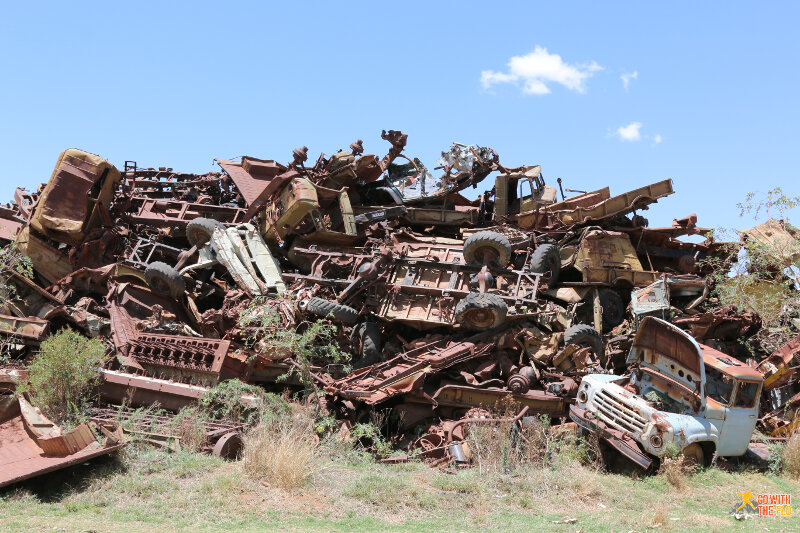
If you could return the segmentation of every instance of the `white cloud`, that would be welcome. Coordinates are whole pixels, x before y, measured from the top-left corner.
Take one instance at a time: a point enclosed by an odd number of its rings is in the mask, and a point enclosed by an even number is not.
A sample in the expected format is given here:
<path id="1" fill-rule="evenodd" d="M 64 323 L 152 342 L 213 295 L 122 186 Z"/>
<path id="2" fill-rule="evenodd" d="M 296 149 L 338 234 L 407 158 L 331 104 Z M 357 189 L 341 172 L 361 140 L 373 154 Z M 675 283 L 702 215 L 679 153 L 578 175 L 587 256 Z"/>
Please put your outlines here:
<path id="1" fill-rule="evenodd" d="M 624 90 L 628 91 L 631 80 L 634 80 L 638 78 L 638 71 L 634 71 L 629 73 L 622 73 L 621 78 L 623 84 Z"/>
<path id="2" fill-rule="evenodd" d="M 551 92 L 548 83 L 556 83 L 583 94 L 586 90 L 585 81 L 599 71 L 604 69 L 594 61 L 584 64 L 570 64 L 563 61 L 559 54 L 551 54 L 544 48 L 536 46 L 533 52 L 520 56 L 512 56 L 507 64 L 509 72 L 498 72 L 491 70 L 485 70 L 481 72 L 481 82 L 484 90 L 501 83 L 523 83 L 522 89 L 525 94 L 545 95 Z"/>
<path id="3" fill-rule="evenodd" d="M 641 138 L 640 130 L 643 125 L 641 122 L 633 122 L 625 126 L 620 126 L 616 131 L 616 135 L 618 135 L 621 140 L 631 142 L 640 141 L 642 137 Z"/>
<path id="4" fill-rule="evenodd" d="M 653 142 L 653 146 L 654 146 L 662 142 L 663 139 L 661 135 L 659 134 L 657 134 L 652 137 Z"/>

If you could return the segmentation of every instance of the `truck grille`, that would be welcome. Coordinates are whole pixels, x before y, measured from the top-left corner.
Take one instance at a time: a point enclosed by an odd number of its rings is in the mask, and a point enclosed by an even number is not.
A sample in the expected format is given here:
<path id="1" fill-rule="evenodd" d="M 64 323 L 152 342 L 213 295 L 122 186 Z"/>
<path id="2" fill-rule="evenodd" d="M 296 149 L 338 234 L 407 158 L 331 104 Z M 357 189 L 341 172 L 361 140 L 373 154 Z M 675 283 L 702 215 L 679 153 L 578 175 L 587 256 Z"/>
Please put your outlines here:
<path id="1" fill-rule="evenodd" d="M 594 402 L 597 408 L 597 416 L 606 423 L 615 428 L 630 433 L 639 433 L 643 432 L 647 420 L 640 415 L 634 407 L 628 405 L 620 398 L 601 388 L 594 397 Z"/>

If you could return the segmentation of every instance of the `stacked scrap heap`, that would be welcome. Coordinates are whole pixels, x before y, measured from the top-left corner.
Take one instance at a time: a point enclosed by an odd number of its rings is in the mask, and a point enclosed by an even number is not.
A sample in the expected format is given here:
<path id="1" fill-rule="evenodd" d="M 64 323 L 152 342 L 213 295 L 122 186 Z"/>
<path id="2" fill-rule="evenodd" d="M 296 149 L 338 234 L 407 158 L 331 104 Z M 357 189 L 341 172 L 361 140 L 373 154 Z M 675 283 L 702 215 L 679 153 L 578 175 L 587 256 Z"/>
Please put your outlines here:
<path id="1" fill-rule="evenodd" d="M 694 245 L 678 237 L 705 234 L 694 215 L 675 220 L 671 228 L 651 228 L 639 212 L 675 191 L 669 178 L 614 196 L 607 187 L 566 197 L 563 188 L 546 185 L 540 166 L 504 167 L 493 149 L 455 143 L 433 171 L 403 153 L 408 135 L 391 130 L 380 135 L 391 146 L 383 157 L 364 153 L 361 139 L 345 150 L 308 162 L 308 148 L 295 149 L 288 163 L 243 156 L 237 161 L 215 159 L 220 171 L 200 175 L 148 168 L 127 160 L 121 170 L 100 157 L 78 149 L 62 151 L 49 181 L 33 193 L 17 188 L 13 202 L 0 209 L 0 239 L 7 248 L 30 259 L 31 276 L 5 267 L 0 320 L 6 370 L 1 374 L 7 408 L 2 414 L 19 426 L 34 407 L 10 400 L 28 362 L 47 335 L 65 327 L 105 340 L 111 355 L 100 372 L 99 398 L 108 405 L 159 406 L 174 411 L 195 403 L 209 387 L 234 378 L 275 390 L 314 387 L 345 428 L 367 418 L 372 410 L 389 410 L 399 419 L 393 441 L 436 463 L 469 460 L 468 446 L 461 446 L 468 423 L 484 419 L 502 399 L 520 409 L 515 419 L 545 415 L 557 422 L 572 421 L 645 469 L 660 454 L 666 439 L 705 462 L 716 454 L 742 455 L 752 435 L 758 413 L 762 431 L 779 439 L 794 429 L 793 409 L 800 402 L 794 373 L 800 337 L 772 353 L 746 352 L 738 341 L 759 331 L 760 317 L 713 305 L 707 260 L 723 258 L 725 248 L 709 239 Z M 494 186 L 471 201 L 459 193 L 494 173 Z M 286 341 L 286 333 L 304 337 L 308 351 Z M 739 416 L 737 409 L 747 410 L 745 424 L 723 424 Z M 6 421 L 0 428 L 0 442 L 11 437 Z M 233 435 L 236 428 L 224 426 L 214 434 Z M 110 436 L 106 449 L 118 446 L 119 438 Z"/>

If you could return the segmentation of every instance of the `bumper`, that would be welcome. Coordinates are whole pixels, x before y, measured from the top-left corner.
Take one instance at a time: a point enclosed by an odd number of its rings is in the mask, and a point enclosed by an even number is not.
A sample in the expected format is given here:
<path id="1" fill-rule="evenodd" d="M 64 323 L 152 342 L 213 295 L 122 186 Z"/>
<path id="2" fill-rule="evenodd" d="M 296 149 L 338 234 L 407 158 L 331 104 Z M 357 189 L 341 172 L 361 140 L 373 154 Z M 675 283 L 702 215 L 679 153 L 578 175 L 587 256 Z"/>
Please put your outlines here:
<path id="1" fill-rule="evenodd" d="M 611 428 L 602 421 L 595 418 L 592 413 L 575 405 L 570 405 L 570 418 L 584 429 L 596 435 L 624 456 L 645 470 L 652 464 L 652 459 L 647 455 L 643 453 L 635 440 L 621 431 Z"/>

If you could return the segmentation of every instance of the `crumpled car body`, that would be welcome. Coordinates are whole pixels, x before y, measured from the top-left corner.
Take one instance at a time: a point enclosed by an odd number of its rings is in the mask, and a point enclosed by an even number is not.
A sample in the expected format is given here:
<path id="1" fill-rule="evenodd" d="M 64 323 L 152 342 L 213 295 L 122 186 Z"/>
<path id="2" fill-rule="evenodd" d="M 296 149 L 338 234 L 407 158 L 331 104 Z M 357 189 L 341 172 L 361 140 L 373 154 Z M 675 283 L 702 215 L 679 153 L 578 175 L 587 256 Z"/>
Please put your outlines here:
<path id="1" fill-rule="evenodd" d="M 39 199 L 30 221 L 31 227 L 38 232 L 54 240 L 79 246 L 89 229 L 96 227 L 101 220 L 102 210 L 109 207 L 122 174 L 111 163 L 96 155 L 77 149 L 72 148 L 61 152 L 50 179 Z"/>
<path id="2" fill-rule="evenodd" d="M 687 451 L 708 463 L 714 453 L 720 456 L 740 456 L 746 452 L 757 420 L 759 400 L 763 379 L 759 372 L 722 353 L 697 343 L 691 336 L 665 321 L 647 316 L 642 322 L 627 361 L 634 369 L 630 376 L 590 375 L 584 378 L 578 391 L 577 404 L 571 410 L 570 417 L 585 429 L 596 433 L 608 440 L 632 440 L 647 456 L 660 457 L 672 450 Z M 641 464 L 640 457 L 633 457 L 628 457 Z"/>

